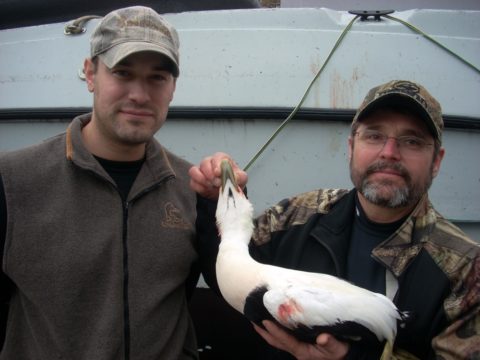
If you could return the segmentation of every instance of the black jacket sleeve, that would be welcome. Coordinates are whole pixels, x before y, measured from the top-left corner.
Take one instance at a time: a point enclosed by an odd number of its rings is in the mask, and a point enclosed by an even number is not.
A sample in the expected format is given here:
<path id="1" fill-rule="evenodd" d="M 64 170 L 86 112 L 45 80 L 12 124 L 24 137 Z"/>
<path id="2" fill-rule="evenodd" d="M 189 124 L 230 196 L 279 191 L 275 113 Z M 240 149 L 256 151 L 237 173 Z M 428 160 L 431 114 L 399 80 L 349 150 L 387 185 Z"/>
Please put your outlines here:
<path id="1" fill-rule="evenodd" d="M 7 213 L 5 196 L 3 184 L 3 181 L 0 174 L 0 266 L 0 335 L 0 351 L 3 346 L 5 336 L 7 316 L 8 314 L 8 306 L 12 290 L 12 283 L 8 277 L 3 272 L 3 260 L 6 231 Z"/>
<path id="2" fill-rule="evenodd" d="M 3 259 L 5 240 L 6 234 L 6 230 L 7 214 L 5 194 L 4 190 L 3 181 L 0 173 L 0 264 L 2 264 L 1 268 L 0 266 L 0 271 L 3 275 Z"/>
<path id="3" fill-rule="evenodd" d="M 196 225 L 200 268 L 204 278 L 209 287 L 219 294 L 220 294 L 216 278 L 215 271 L 216 261 L 220 239 L 216 225 L 215 214 L 217 203 L 197 195 L 197 214 Z"/>

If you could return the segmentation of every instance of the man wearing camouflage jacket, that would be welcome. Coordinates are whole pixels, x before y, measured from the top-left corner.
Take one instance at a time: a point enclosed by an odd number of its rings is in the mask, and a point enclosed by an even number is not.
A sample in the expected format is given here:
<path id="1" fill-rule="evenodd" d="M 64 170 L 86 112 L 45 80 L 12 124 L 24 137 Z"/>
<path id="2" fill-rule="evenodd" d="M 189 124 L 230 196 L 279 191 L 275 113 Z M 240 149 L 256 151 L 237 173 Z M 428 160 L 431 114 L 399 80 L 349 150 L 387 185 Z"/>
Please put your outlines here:
<path id="1" fill-rule="evenodd" d="M 351 190 L 315 190 L 286 199 L 268 209 L 256 219 L 251 254 L 258 261 L 288 268 L 335 275 L 370 290 L 385 294 L 392 299 L 400 310 L 409 314 L 409 319 L 399 328 L 394 347 L 394 358 L 400 359 L 480 359 L 480 247 L 459 229 L 440 215 L 429 201 L 427 193 L 434 177 L 438 174 L 445 151 L 441 146 L 443 126 L 440 104 L 421 86 L 409 81 L 393 81 L 371 89 L 354 118 L 349 139 L 350 175 L 355 188 Z M 273 347 L 268 350 L 269 355 L 258 356 L 263 359 L 333 359 L 378 359 L 381 349 L 362 348 L 355 341 L 343 342 L 327 334 L 318 335 L 316 344 L 303 344 L 270 322 L 266 321 L 264 329 L 255 326 L 256 331 Z M 192 187 L 206 198 L 214 199 L 213 190 L 206 187 L 218 173 L 218 160 L 223 156 L 216 154 L 190 170 Z M 214 230 L 205 228 L 205 237 L 213 248 Z M 215 288 L 215 277 L 206 275 L 207 281 Z"/>

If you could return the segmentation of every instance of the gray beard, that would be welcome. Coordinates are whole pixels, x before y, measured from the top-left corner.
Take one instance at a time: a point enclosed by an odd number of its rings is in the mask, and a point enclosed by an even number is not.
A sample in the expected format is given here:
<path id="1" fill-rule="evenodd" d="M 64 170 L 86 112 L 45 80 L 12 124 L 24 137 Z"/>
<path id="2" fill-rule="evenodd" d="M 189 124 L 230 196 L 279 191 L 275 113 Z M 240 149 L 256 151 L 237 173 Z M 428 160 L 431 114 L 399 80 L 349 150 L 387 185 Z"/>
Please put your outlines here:
<path id="1" fill-rule="evenodd" d="M 433 178 L 431 175 L 424 184 L 414 183 L 406 170 L 400 164 L 389 164 L 382 161 L 371 166 L 362 174 L 354 173 L 351 164 L 350 169 L 351 180 L 357 189 L 367 200 L 376 205 L 388 208 L 400 208 L 409 206 L 417 203 L 423 195 L 427 192 L 431 185 Z M 372 172 L 385 168 L 392 168 L 401 172 L 405 180 L 406 185 L 402 187 L 396 187 L 387 181 L 377 184 L 369 182 L 368 177 Z M 388 188 L 388 195 L 384 195 L 382 189 Z"/>
<path id="2" fill-rule="evenodd" d="M 408 205 L 412 202 L 411 195 L 410 197 L 411 192 L 408 186 L 400 188 L 391 188 L 391 193 L 390 197 L 384 197 L 380 195 L 376 186 L 370 183 L 366 179 L 362 182 L 362 186 L 359 190 L 367 200 L 376 205 L 389 208 L 399 208 L 404 207 Z M 383 184 L 384 187 L 387 184 Z"/>

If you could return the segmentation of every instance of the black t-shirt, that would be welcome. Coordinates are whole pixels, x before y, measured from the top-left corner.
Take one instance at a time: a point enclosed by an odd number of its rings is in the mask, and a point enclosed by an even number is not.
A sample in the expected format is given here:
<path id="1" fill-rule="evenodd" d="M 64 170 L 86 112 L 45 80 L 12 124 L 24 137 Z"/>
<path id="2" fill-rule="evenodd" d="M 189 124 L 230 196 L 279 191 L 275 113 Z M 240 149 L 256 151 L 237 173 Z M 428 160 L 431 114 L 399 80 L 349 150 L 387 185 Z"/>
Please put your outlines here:
<path id="1" fill-rule="evenodd" d="M 116 183 L 119 191 L 121 195 L 122 199 L 126 199 L 131 188 L 143 164 L 144 159 L 136 161 L 127 161 L 129 162 L 121 161 L 113 161 L 100 158 L 95 156 L 97 160 Z"/>
<path id="2" fill-rule="evenodd" d="M 358 286 L 362 287 L 375 292 L 385 294 L 386 292 L 385 268 L 371 256 L 372 250 L 378 245 L 392 235 L 406 219 L 404 218 L 392 223 L 376 223 L 369 220 L 365 214 L 358 200 L 357 195 L 355 214 L 352 230 L 347 261 L 347 280 Z"/>

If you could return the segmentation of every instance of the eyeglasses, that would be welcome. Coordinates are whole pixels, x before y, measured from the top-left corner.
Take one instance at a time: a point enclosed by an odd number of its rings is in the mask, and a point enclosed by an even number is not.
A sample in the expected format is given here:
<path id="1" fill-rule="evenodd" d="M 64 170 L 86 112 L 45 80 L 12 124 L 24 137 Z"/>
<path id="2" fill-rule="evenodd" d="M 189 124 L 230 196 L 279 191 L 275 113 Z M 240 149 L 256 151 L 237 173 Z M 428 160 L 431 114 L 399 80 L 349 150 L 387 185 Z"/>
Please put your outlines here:
<path id="1" fill-rule="evenodd" d="M 378 148 L 379 151 L 384 147 L 388 140 L 389 139 L 394 139 L 400 151 L 413 154 L 421 152 L 430 146 L 434 145 L 433 143 L 429 143 L 425 140 L 419 137 L 412 135 L 407 135 L 396 137 L 388 136 L 382 132 L 377 130 L 367 130 L 362 131 L 358 131 L 354 134 L 358 136 L 360 141 L 372 148 Z"/>

